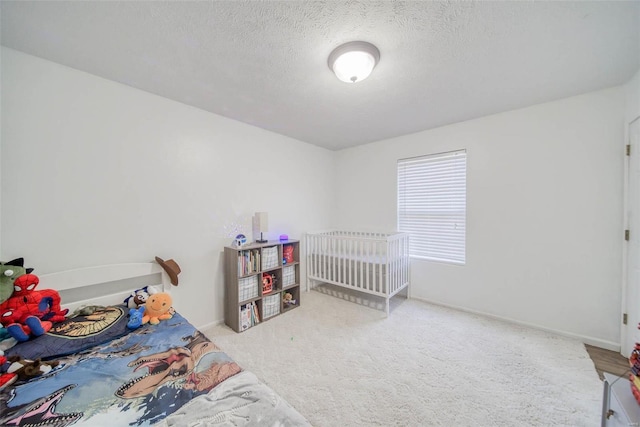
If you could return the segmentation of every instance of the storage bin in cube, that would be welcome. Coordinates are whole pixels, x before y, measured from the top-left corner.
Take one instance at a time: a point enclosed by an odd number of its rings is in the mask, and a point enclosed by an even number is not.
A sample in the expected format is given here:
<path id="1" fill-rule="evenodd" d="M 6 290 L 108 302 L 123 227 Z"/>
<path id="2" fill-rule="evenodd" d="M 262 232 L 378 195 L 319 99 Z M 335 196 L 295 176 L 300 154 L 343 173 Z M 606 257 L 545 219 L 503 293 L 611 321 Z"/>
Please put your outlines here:
<path id="1" fill-rule="evenodd" d="M 277 267 L 279 265 L 278 258 L 279 258 L 278 253 L 278 246 L 262 248 L 262 270 L 266 270 Z"/>
<path id="2" fill-rule="evenodd" d="M 252 276 L 246 277 L 239 279 L 238 283 L 239 289 L 239 301 L 245 301 L 249 300 L 258 296 L 258 277 L 256 275 Z"/>
<path id="3" fill-rule="evenodd" d="M 287 267 L 283 267 L 283 287 L 291 286 L 291 285 L 295 284 L 295 266 L 291 266 Z"/>
<path id="4" fill-rule="evenodd" d="M 263 298 L 263 319 L 267 319 L 280 313 L 280 293 L 278 293 L 273 295 L 269 296 Z"/>

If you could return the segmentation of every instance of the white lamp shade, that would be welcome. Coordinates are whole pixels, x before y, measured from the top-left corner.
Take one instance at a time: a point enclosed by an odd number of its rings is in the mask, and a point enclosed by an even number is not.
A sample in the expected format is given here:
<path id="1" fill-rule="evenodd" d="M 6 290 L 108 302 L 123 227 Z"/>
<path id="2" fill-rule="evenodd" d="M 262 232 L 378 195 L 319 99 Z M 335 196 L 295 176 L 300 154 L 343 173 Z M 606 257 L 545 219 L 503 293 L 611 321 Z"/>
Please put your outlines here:
<path id="1" fill-rule="evenodd" d="M 268 216 L 267 212 L 256 212 L 255 217 L 255 223 L 256 227 L 259 232 L 264 232 L 268 231 Z"/>
<path id="2" fill-rule="evenodd" d="M 340 80 L 349 83 L 353 83 L 361 81 L 365 79 L 369 76 L 379 60 L 380 56 L 378 49 L 370 43 L 358 41 L 347 43 L 336 48 L 329 56 L 329 66 Z"/>

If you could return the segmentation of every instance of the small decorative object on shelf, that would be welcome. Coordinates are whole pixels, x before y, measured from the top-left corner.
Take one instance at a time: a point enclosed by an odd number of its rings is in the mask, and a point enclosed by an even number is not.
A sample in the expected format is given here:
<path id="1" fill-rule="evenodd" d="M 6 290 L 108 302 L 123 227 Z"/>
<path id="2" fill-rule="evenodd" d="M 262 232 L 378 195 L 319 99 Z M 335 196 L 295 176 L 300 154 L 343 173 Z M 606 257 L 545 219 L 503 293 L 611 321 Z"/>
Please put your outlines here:
<path id="1" fill-rule="evenodd" d="M 293 255 L 294 249 L 293 245 L 289 244 L 285 244 L 283 247 L 283 262 L 289 263 L 293 263 L 294 253 Z"/>
<path id="2" fill-rule="evenodd" d="M 266 273 L 262 273 L 262 285 L 263 283 L 262 291 L 263 295 L 269 293 L 273 290 L 275 276 L 274 274 Z"/>
<path id="3" fill-rule="evenodd" d="M 286 243 L 278 240 L 259 243 L 247 243 L 239 247 L 235 243 L 224 248 L 225 256 L 225 323 L 236 332 L 241 332 L 269 319 L 300 306 L 300 252 L 299 241 L 286 239 Z"/>
<path id="4" fill-rule="evenodd" d="M 296 304 L 296 300 L 294 300 L 292 294 L 288 292 L 285 292 L 283 295 L 283 301 L 284 305 L 289 306 L 294 305 Z"/>
<path id="5" fill-rule="evenodd" d="M 247 241 L 246 236 L 243 234 L 238 234 L 235 238 L 234 242 L 232 243 L 237 247 L 241 247 L 245 245 Z"/>

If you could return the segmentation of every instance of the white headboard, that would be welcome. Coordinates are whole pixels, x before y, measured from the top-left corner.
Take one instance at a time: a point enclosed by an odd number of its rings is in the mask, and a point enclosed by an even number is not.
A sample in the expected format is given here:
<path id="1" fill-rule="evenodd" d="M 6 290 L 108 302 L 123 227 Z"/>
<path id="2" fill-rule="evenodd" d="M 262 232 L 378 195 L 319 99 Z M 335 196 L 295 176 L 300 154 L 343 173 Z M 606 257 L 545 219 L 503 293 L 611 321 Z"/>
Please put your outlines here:
<path id="1" fill-rule="evenodd" d="M 136 289 L 151 285 L 161 292 L 169 292 L 170 284 L 170 278 L 161 266 L 155 262 L 137 263 L 115 264 L 83 268 L 47 274 L 39 275 L 40 281 L 37 289 L 54 289 L 60 293 L 63 308 L 69 308 L 70 313 L 80 306 L 89 305 L 108 305 L 119 304 Z"/>

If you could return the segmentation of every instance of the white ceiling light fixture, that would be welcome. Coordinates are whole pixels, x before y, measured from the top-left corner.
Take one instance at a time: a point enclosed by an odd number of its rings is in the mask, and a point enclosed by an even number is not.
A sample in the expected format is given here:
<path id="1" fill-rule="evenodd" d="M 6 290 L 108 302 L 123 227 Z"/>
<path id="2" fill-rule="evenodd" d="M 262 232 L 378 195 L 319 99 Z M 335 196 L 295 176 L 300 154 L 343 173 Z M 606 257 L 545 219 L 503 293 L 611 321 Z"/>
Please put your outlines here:
<path id="1" fill-rule="evenodd" d="M 341 81 L 349 83 L 355 83 L 366 79 L 380 60 L 380 52 L 373 44 L 362 41 L 352 41 L 339 46 L 333 50 L 329 56 L 328 62 L 329 67 Z"/>

